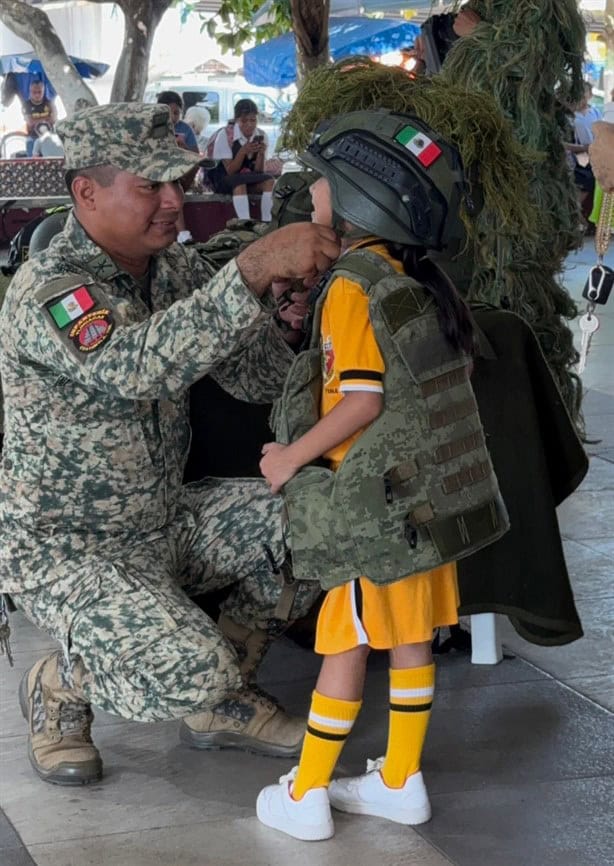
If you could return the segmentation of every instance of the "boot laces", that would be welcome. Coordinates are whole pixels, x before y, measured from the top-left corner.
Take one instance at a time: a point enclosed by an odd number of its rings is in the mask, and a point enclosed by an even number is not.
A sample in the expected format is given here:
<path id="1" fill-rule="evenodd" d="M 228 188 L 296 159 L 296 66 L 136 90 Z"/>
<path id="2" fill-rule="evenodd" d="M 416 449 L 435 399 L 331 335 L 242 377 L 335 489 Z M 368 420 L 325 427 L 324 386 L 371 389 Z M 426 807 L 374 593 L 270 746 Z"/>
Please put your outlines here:
<path id="1" fill-rule="evenodd" d="M 81 737 L 86 742 L 91 743 L 91 730 L 92 714 L 89 705 L 84 703 L 71 701 L 62 703 L 60 711 L 60 721 L 62 733 L 66 735 L 71 734 Z"/>
<path id="2" fill-rule="evenodd" d="M 268 710 L 281 709 L 281 705 L 277 699 L 261 687 L 254 683 L 250 683 L 243 691 L 243 693 L 255 702 L 259 703 Z"/>
<path id="3" fill-rule="evenodd" d="M 289 783 L 295 780 L 298 772 L 298 765 L 296 765 L 286 774 L 279 777 L 279 784 Z"/>

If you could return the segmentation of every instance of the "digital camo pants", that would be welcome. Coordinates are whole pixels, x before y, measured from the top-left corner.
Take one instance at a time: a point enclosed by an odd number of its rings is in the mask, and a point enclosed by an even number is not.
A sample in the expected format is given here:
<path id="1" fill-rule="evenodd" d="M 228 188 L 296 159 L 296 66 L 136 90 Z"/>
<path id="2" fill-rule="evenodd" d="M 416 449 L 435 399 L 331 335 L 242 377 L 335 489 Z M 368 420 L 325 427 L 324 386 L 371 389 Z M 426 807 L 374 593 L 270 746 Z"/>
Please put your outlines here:
<path id="1" fill-rule="evenodd" d="M 256 479 L 208 479 L 185 487 L 184 500 L 174 521 L 162 531 L 118 537 L 104 536 L 86 545 L 76 533 L 52 536 L 47 543 L 55 545 L 53 552 L 38 548 L 32 568 L 41 572 L 41 586 L 12 596 L 15 602 L 36 625 L 60 641 L 72 660 L 81 659 L 86 671 L 83 687 L 86 699 L 103 709 L 129 719 L 151 721 L 182 717 L 216 704 L 241 683 L 236 655 L 213 621 L 190 600 L 191 595 L 231 586 L 230 594 L 221 606 L 226 616 L 243 625 L 271 629 L 281 586 L 264 546 L 279 565 L 286 556 L 281 527 L 281 498 L 272 496 L 263 481 Z M 294 619 L 306 613 L 319 593 L 319 584 L 299 582 L 291 614 Z"/>

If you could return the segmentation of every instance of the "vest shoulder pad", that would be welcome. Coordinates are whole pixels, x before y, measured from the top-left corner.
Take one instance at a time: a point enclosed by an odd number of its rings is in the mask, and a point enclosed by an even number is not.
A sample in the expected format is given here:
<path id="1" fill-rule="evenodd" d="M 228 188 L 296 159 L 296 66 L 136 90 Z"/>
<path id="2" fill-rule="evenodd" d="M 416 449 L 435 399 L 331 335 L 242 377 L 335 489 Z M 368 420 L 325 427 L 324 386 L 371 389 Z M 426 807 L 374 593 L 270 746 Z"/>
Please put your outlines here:
<path id="1" fill-rule="evenodd" d="M 353 251 L 340 258 L 332 267 L 335 276 L 346 275 L 360 284 L 371 299 L 371 306 L 378 306 L 389 329 L 393 333 L 410 320 L 432 311 L 433 301 L 431 294 L 417 281 L 406 274 L 397 272 L 395 268 L 380 255 L 367 249 Z"/>

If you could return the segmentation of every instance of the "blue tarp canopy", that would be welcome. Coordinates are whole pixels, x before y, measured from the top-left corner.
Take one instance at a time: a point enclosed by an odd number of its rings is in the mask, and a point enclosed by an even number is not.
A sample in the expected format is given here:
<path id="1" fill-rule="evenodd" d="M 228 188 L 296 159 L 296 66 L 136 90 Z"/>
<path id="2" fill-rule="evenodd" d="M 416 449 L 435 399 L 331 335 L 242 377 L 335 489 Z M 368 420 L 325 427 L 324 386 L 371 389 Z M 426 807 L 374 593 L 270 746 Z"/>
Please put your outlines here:
<path id="1" fill-rule="evenodd" d="M 16 54 L 9 54 L 0 56 L 0 75 L 5 76 L 12 72 L 12 79 L 19 93 L 24 99 L 28 99 L 30 82 L 35 79 L 42 80 L 45 84 L 45 91 L 46 97 L 51 99 L 56 95 L 55 91 L 45 73 L 41 62 L 34 52 Z M 70 60 L 83 78 L 101 77 L 109 68 L 108 64 L 70 56 Z"/>
<path id="2" fill-rule="evenodd" d="M 335 17 L 329 19 L 329 47 L 331 58 L 336 61 L 345 57 L 359 54 L 373 56 L 411 47 L 420 32 L 420 26 L 396 19 L 374 19 L 358 17 Z M 244 53 L 244 75 L 247 81 L 258 86 L 286 87 L 296 81 L 296 50 L 294 34 L 288 33 L 256 46 Z"/>

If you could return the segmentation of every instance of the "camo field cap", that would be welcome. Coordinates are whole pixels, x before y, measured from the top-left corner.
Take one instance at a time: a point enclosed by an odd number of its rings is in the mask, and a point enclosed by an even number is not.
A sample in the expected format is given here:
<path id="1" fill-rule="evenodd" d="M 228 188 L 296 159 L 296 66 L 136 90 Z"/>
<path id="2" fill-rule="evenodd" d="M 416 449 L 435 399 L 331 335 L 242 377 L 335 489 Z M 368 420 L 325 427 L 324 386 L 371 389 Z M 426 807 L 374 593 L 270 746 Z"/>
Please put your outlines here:
<path id="1" fill-rule="evenodd" d="M 164 105 L 137 103 L 115 103 L 82 109 L 69 118 L 58 123 L 57 130 L 64 146 L 65 170 L 90 168 L 99 165 L 112 165 L 122 170 L 156 182 L 176 181 L 196 166 L 213 167 L 215 162 L 203 159 L 199 154 L 180 148 L 177 143 L 168 107 Z"/>

